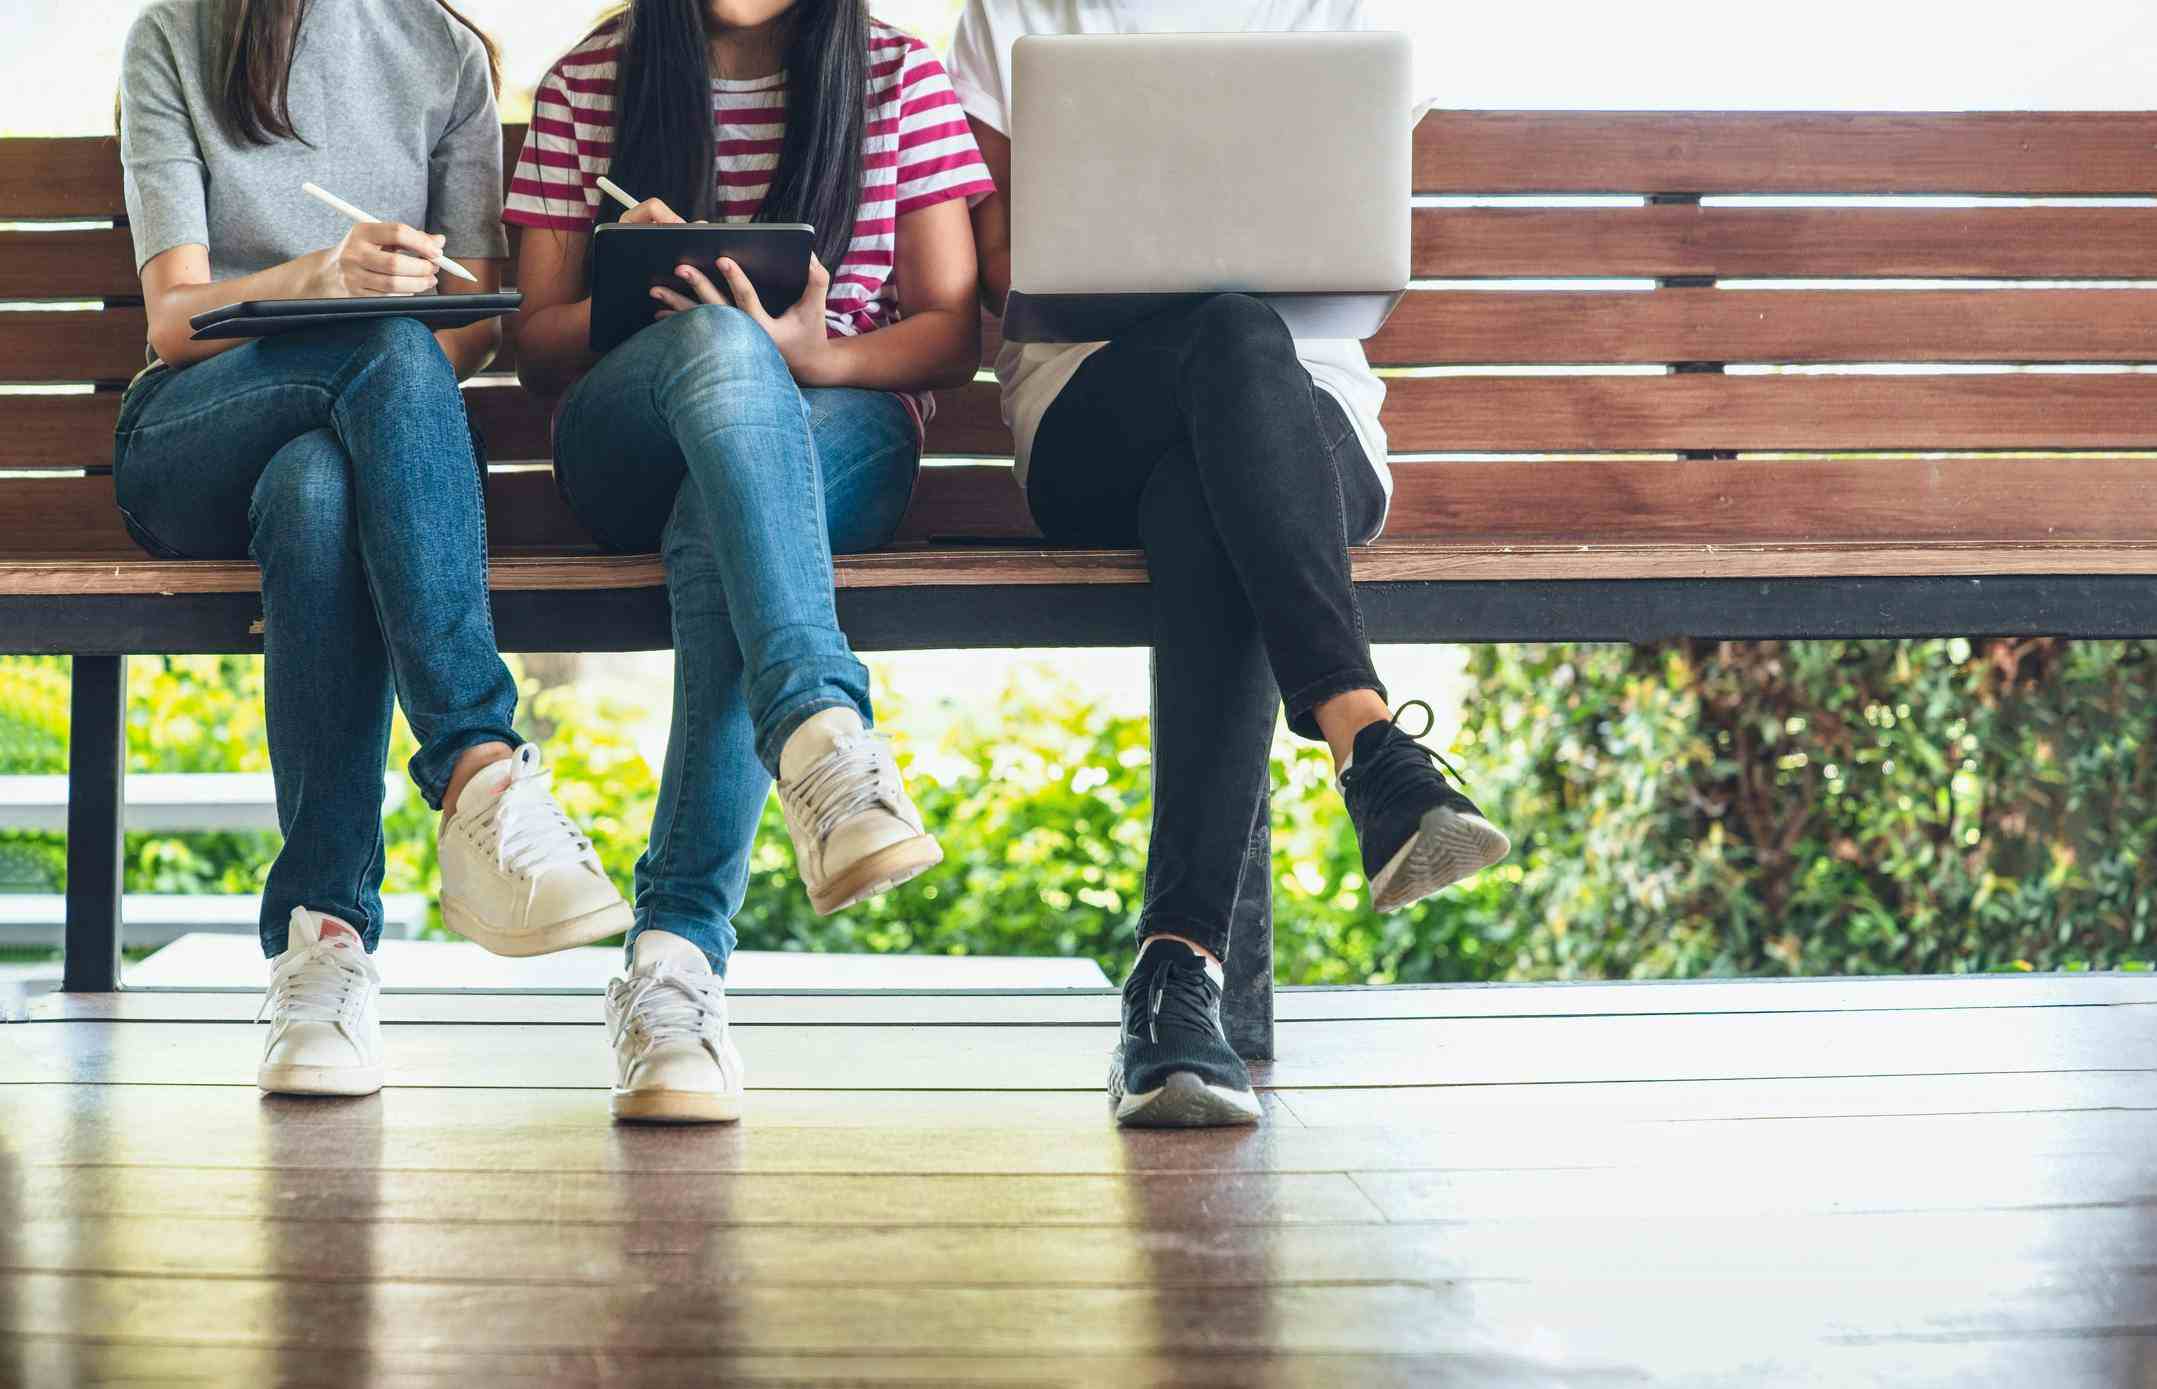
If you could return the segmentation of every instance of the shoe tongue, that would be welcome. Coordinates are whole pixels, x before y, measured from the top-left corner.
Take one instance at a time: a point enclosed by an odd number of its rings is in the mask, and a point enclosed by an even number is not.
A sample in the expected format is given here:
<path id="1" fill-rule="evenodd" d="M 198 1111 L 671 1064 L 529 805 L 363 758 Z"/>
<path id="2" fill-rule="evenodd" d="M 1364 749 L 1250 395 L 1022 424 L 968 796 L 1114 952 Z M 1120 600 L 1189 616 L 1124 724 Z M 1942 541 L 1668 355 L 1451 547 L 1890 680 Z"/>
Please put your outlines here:
<path id="1" fill-rule="evenodd" d="M 459 812 L 460 816 L 481 814 L 522 775 L 528 775 L 543 765 L 536 745 L 524 744 L 513 756 L 491 763 L 473 775 L 459 796 Z"/>
<path id="2" fill-rule="evenodd" d="M 667 964 L 683 972 L 711 974 L 711 967 L 704 953 L 690 941 L 669 932 L 650 930 L 639 935 L 632 950 L 633 972 L 645 972 Z"/>
<path id="3" fill-rule="evenodd" d="M 1382 721 L 1367 725 L 1358 732 L 1354 741 L 1350 761 L 1350 765 L 1374 756 L 1397 736 L 1404 737 L 1392 723 Z"/>
<path id="4" fill-rule="evenodd" d="M 781 752 L 779 774 L 782 781 L 793 782 L 828 755 L 842 738 L 856 736 L 864 731 L 859 714 L 848 708 L 833 708 L 821 711 L 799 725 L 789 737 Z"/>
<path id="5" fill-rule="evenodd" d="M 303 949 L 322 942 L 338 946 L 363 947 L 363 942 L 356 929 L 339 919 L 318 914 L 303 908 L 296 908 L 288 921 L 288 949 Z"/>

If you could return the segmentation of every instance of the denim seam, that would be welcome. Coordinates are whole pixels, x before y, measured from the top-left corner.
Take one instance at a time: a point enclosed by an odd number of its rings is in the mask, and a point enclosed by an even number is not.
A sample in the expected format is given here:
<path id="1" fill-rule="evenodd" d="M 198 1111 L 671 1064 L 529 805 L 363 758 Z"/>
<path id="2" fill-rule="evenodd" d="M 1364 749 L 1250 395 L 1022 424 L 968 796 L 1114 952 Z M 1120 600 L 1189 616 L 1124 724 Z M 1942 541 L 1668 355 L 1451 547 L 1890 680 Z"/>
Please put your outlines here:
<path id="1" fill-rule="evenodd" d="M 478 574 L 481 614 L 488 644 L 499 662 L 499 640 L 495 632 L 487 588 L 489 572 L 484 497 L 484 465 L 472 441 L 470 421 L 460 389 L 458 396 L 460 416 L 465 426 L 467 448 L 473 452 L 473 494 L 478 515 Z M 469 729 L 432 747 L 422 745 L 418 758 L 450 761 L 451 769 L 436 778 L 431 764 L 429 781 L 418 785 L 431 809 L 440 810 L 454 772 L 454 758 L 467 748 L 498 739 L 500 733 L 509 732 L 509 746 L 516 746 L 515 730 Z M 331 377 L 329 414 L 335 431 L 342 445 L 346 394 L 352 380 L 377 363 L 379 358 L 355 353 L 348 363 Z M 409 715 L 410 705 L 389 635 L 390 629 L 373 573 L 367 565 L 363 561 L 360 567 L 389 659 L 393 689 Z M 355 516 L 355 538 L 359 521 Z M 440 759 L 428 756 L 439 752 Z"/>
<path id="2" fill-rule="evenodd" d="M 655 869 L 661 880 L 671 880 L 675 844 L 674 821 L 682 810 L 676 799 L 663 831 L 663 844 Z M 683 718 L 684 744 L 680 765 L 685 768 L 692 765 L 700 727 L 699 720 Z M 695 661 L 683 663 L 677 653 L 677 668 L 682 674 L 681 700 L 686 708 L 697 707 L 690 690 Z M 677 625 L 674 635 L 678 654 L 681 646 L 681 631 Z M 674 762 L 671 745 L 665 761 Z M 686 485 L 694 485 L 693 480 L 685 480 Z"/>

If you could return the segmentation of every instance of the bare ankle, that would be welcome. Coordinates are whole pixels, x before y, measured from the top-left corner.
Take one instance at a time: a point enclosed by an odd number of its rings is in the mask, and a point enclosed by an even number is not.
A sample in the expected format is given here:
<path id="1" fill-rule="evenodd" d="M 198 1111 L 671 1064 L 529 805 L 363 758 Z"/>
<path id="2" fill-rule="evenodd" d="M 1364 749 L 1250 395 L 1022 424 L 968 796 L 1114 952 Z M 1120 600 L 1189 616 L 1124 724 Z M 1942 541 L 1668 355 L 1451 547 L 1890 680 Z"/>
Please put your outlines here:
<path id="1" fill-rule="evenodd" d="M 445 818 L 455 813 L 461 793 L 470 780 L 486 767 L 514 756 L 515 750 L 506 743 L 490 742 L 467 748 L 459 755 L 443 797 L 442 812 Z"/>
<path id="2" fill-rule="evenodd" d="M 1346 765 L 1353 752 L 1356 737 L 1365 727 L 1390 721 L 1392 714 L 1375 690 L 1365 689 L 1342 693 L 1314 707 L 1312 714 L 1332 753 L 1336 773 Z"/>

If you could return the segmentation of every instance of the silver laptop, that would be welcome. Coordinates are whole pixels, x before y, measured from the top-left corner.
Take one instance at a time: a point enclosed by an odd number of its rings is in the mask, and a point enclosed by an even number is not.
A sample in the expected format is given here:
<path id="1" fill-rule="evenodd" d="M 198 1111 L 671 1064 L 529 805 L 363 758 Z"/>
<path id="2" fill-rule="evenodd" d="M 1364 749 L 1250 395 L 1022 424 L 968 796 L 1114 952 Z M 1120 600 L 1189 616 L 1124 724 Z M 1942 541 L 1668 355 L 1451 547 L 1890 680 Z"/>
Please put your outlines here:
<path id="1" fill-rule="evenodd" d="M 1410 280 L 1412 44 L 1406 33 L 1359 32 L 1039 36 L 1018 39 L 1013 60 L 1012 292 L 1004 336 L 1017 342 L 1096 342 L 1195 297 L 1226 292 L 1254 294 L 1273 304 L 1299 338 L 1366 338 L 1378 332 Z"/>

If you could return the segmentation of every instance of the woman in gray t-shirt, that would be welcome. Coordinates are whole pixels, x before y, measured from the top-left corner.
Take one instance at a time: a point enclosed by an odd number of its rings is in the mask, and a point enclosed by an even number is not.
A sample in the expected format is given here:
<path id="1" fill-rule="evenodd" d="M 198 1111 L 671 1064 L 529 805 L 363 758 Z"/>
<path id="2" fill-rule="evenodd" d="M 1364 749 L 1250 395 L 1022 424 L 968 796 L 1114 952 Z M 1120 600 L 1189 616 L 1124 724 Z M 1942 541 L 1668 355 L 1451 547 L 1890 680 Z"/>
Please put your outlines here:
<path id="1" fill-rule="evenodd" d="M 261 568 L 269 742 L 285 844 L 264 885 L 260 938 L 273 963 L 270 1034 L 257 1082 L 267 1091 L 371 1094 L 383 1077 L 372 952 L 382 924 L 382 782 L 396 697 L 420 744 L 408 770 L 430 804 L 441 809 L 442 910 L 449 926 L 504 954 L 533 954 L 588 943 L 628 928 L 631 915 L 585 840 L 552 800 L 541 758 L 513 732 L 517 688 L 496 650 L 487 597 L 482 472 L 457 383 L 492 360 L 500 335 L 494 322 L 434 334 L 413 318 L 382 318 L 236 343 L 192 341 L 189 317 L 234 302 L 433 293 L 444 255 L 496 288 L 507 249 L 501 222 L 501 151 L 491 45 L 445 4 L 429 0 L 155 0 L 130 30 L 122 64 L 120 137 L 126 200 L 148 315 L 151 365 L 128 389 L 117 430 L 114 486 L 131 534 L 167 560 L 255 560 Z M 310 180 L 389 220 L 357 227 L 300 192 Z"/>

